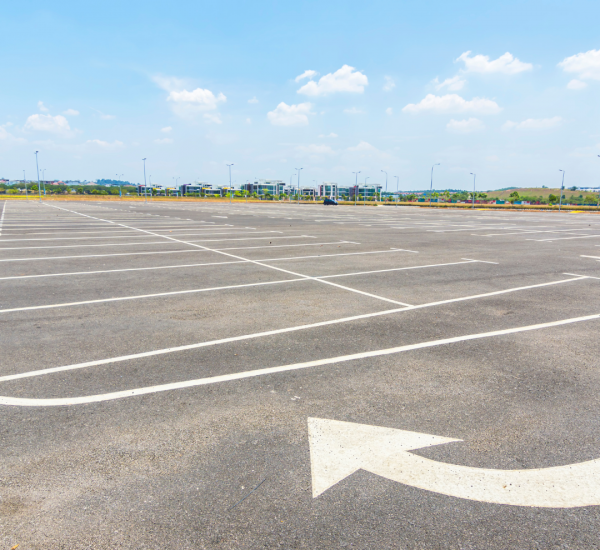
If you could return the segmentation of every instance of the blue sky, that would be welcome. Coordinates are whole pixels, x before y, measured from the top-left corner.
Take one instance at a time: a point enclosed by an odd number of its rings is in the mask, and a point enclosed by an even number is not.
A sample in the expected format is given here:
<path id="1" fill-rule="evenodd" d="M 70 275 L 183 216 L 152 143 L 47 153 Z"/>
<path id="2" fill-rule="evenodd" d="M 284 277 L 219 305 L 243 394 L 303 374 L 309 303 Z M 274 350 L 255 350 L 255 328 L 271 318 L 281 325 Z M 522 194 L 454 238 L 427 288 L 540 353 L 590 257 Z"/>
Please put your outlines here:
<path id="1" fill-rule="evenodd" d="M 469 188 L 475 171 L 479 189 L 560 184 L 559 168 L 566 169 L 566 185 L 600 186 L 600 3 L 588 1 L 562 2 L 387 2 L 376 1 L 226 2 L 13 2 L 2 9 L 1 21 L 7 33 L 0 55 L 3 78 L 0 108 L 0 176 L 34 178 L 36 149 L 47 179 L 114 179 L 117 174 L 130 182 L 143 180 L 142 158 L 147 157 L 147 171 L 159 185 L 203 180 L 218 185 L 228 183 L 227 163 L 234 163 L 232 176 L 236 186 L 254 178 L 277 178 L 288 182 L 296 167 L 303 167 L 301 184 L 329 181 L 352 184 L 357 170 L 361 181 L 385 184 L 385 169 L 390 191 L 428 188 L 431 165 L 438 162 L 433 180 L 436 188 Z"/>

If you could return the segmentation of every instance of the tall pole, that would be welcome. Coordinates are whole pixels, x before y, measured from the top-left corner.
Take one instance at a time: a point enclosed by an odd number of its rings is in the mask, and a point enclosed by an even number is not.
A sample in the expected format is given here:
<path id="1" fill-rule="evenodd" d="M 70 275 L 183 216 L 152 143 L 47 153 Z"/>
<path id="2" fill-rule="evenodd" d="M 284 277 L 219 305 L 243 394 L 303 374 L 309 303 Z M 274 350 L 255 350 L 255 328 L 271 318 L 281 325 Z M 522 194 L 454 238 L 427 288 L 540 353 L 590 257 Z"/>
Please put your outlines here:
<path id="1" fill-rule="evenodd" d="M 27 201 L 28 199 L 27 183 L 25 175 L 25 170 L 23 170 L 23 179 L 25 186 L 26 196 Z"/>
<path id="2" fill-rule="evenodd" d="M 302 168 L 295 168 L 297 171 L 297 176 L 298 180 L 297 181 L 298 187 L 298 191 L 297 202 L 299 206 L 300 196 L 300 171 L 304 168 L 300 167 Z"/>
<path id="3" fill-rule="evenodd" d="M 38 154 L 38 151 L 35 151 L 36 161 L 37 178 L 38 184 L 39 200 L 41 204 L 41 190 L 39 176 Z"/>
<path id="4" fill-rule="evenodd" d="M 431 180 L 430 189 L 429 202 L 429 206 L 431 206 L 432 193 L 433 183 L 433 172 L 434 166 L 439 165 L 440 165 L 440 163 L 436 163 L 432 166 L 431 173 Z"/>
<path id="5" fill-rule="evenodd" d="M 363 194 L 363 205 L 366 206 L 366 200 L 367 184 L 367 180 L 371 177 L 365 177 L 365 186 Z"/>
<path id="6" fill-rule="evenodd" d="M 358 186 L 357 179 L 359 173 L 360 175 L 361 171 L 360 171 L 356 172 L 352 172 L 356 175 L 355 182 L 355 190 L 354 194 L 355 198 L 355 205 L 356 207 L 357 203 Z"/>
<path id="7" fill-rule="evenodd" d="M 232 201 L 232 193 L 231 174 L 231 166 L 235 165 L 232 162 L 231 164 L 227 164 L 227 165 L 229 169 L 229 180 L 230 186 L 229 184 L 230 201 L 230 205 Z"/>
<path id="8" fill-rule="evenodd" d="M 146 158 L 143 159 L 144 173 L 144 186 L 145 198 L 145 202 L 147 202 L 147 190 L 146 179 L 146 175 L 145 164 Z"/>
<path id="9" fill-rule="evenodd" d="M 598 199 L 597 208 L 600 209 L 600 188 L 599 186 Z M 597 156 L 600 157 L 600 155 Z"/>
<path id="10" fill-rule="evenodd" d="M 396 207 L 397 207 L 399 199 L 399 178 L 398 176 L 394 176 L 397 180 L 397 194 Z"/>
<path id="11" fill-rule="evenodd" d="M 291 204 L 291 197 L 293 181 L 293 176 L 296 174 L 292 174 L 290 177 L 290 196 L 289 201 Z"/>
<path id="12" fill-rule="evenodd" d="M 386 171 L 382 170 L 381 171 L 386 174 L 386 196 L 387 194 L 387 187 L 388 177 L 388 173 Z M 380 194 L 380 201 L 381 199 L 381 192 Z"/>
<path id="13" fill-rule="evenodd" d="M 475 187 L 476 175 L 475 173 L 471 173 L 469 174 L 474 176 L 474 187 L 472 199 L 472 208 L 476 207 L 475 206 Z"/>
<path id="14" fill-rule="evenodd" d="M 560 193 L 559 204 L 559 211 L 561 211 L 562 202 L 562 198 L 564 186 L 564 181 L 565 171 L 561 169 L 558 170 L 563 173 L 562 176 L 562 180 Z"/>

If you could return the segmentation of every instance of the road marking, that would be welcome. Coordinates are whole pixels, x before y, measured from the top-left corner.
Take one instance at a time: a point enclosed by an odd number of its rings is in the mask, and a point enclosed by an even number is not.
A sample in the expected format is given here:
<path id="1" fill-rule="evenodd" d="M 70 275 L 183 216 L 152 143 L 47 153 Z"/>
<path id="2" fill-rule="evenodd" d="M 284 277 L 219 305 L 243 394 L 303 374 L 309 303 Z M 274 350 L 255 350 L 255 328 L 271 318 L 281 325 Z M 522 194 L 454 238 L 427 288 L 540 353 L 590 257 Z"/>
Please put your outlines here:
<path id="1" fill-rule="evenodd" d="M 581 257 L 591 258 L 600 260 L 600 257 L 596 256 L 585 255 L 581 255 Z"/>
<path id="2" fill-rule="evenodd" d="M 0 236 L 2 232 L 2 231 L 5 213 L 7 201 L 6 199 L 3 204 L 2 213 L 1 211 L 0 218 Z"/>
<path id="3" fill-rule="evenodd" d="M 77 397 L 57 398 L 19 398 L 0 396 L 0 405 L 37 407 L 35 406 L 62 406 L 94 403 L 130 397 L 232 381 L 279 373 L 292 371 L 393 354 L 420 349 L 485 338 L 507 335 L 559 326 L 569 324 L 600 319 L 600 314 L 592 315 L 495 331 L 486 332 L 407 345 L 305 362 L 285 365 L 210 377 L 113 392 L 101 394 Z M 4 381 L 8 377 L 2 377 L 0 381 Z M 16 374 L 13 379 L 20 376 Z"/>
<path id="4" fill-rule="evenodd" d="M 151 235 L 140 235 L 136 234 L 120 235 L 107 234 L 106 236 L 80 237 L 62 237 L 40 238 L 30 238 L 8 239 L 4 239 L 0 241 L 2 243 L 10 243 L 24 241 L 45 241 L 68 240 L 88 240 L 105 239 L 144 238 L 154 237 Z M 200 236 L 209 235 L 207 236 L 222 235 L 239 234 L 239 231 L 217 232 L 212 232 L 208 233 L 206 232 L 213 229 L 208 227 L 207 230 L 201 233 L 195 232 L 196 233 L 179 234 L 178 232 L 177 236 Z M 277 233 L 280 234 L 284 232 L 280 231 L 274 231 L 255 231 L 251 234 Z M 97 235 L 98 235 L 98 232 L 93 232 Z"/>
<path id="5" fill-rule="evenodd" d="M 402 430 L 324 419 L 308 418 L 308 429 L 311 463 L 313 499 L 331 487 L 360 469 L 409 486 L 454 497 L 482 502 L 518 506 L 553 508 L 569 508 L 600 505 L 600 459 L 555 467 L 515 470 L 486 469 L 452 464 L 433 460 L 408 452 L 431 446 L 456 442 L 461 440 Z"/>
<path id="6" fill-rule="evenodd" d="M 433 307 L 457 301 L 465 301 L 484 297 L 534 288 L 534 286 L 507 289 L 487 294 L 474 295 L 446 301 L 428 303 L 417 306 L 397 308 L 314 323 L 238 336 L 162 349 L 81 363 L 32 371 L 0 377 L 0 382 L 45 375 L 60 372 L 109 364 L 189 350 L 270 336 L 328 326 L 393 314 L 419 308 Z M 571 282 L 588 278 L 583 276 L 577 278 L 558 281 L 550 283 L 543 283 L 537 286 L 544 286 Z"/>
<path id="7" fill-rule="evenodd" d="M 559 240 L 569 240 L 587 238 L 595 238 L 600 237 L 600 235 L 584 235 L 586 236 L 568 237 L 561 238 L 543 239 L 538 239 L 540 240 L 532 239 L 525 239 L 530 241 L 539 242 L 551 242 Z"/>

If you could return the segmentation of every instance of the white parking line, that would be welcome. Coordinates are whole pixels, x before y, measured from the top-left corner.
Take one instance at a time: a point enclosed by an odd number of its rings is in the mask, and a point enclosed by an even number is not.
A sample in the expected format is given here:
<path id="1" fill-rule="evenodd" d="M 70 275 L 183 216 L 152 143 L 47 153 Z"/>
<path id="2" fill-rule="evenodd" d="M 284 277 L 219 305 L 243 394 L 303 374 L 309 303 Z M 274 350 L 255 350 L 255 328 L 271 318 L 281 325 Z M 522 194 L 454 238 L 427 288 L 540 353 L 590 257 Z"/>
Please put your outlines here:
<path id="1" fill-rule="evenodd" d="M 459 301 L 465 301 L 519 291 L 533 288 L 565 283 L 586 279 L 586 276 L 579 276 L 576 278 L 557 281 L 524 287 L 512 288 L 485 294 L 476 295 L 424 304 L 417 306 L 397 308 L 314 323 L 238 336 L 162 349 L 81 363 L 32 371 L 0 377 L 0 382 L 38 376 L 90 367 L 111 364 L 131 360 L 202 348 L 240 341 L 293 332 L 362 320 L 381 316 L 385 316 L 415 309 L 431 307 Z"/>
<path id="2" fill-rule="evenodd" d="M 3 225 L 6 207 L 6 205 L 8 201 L 6 200 L 5 199 L 3 206 L 2 211 L 0 215 L 0 236 L 2 233 Z"/>
<path id="3" fill-rule="evenodd" d="M 95 403 L 136 396 L 238 380 L 279 373 L 316 367 L 369 358 L 377 357 L 432 347 L 491 337 L 502 336 L 535 330 L 600 319 L 600 314 L 585 316 L 538 324 L 442 339 L 401 346 L 310 361 L 216 376 L 139 388 L 101 394 L 78 397 L 56 398 L 17 398 L 0 396 L 0 405 L 33 407 L 38 406 L 62 406 Z"/>

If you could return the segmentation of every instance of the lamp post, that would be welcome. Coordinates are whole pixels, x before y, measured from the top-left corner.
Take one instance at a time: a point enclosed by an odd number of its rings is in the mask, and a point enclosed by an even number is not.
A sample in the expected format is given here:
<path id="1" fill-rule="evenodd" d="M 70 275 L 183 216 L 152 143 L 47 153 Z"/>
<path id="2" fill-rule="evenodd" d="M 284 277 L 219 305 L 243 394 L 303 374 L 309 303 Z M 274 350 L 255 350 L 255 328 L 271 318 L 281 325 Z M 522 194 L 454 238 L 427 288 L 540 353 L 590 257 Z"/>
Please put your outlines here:
<path id="1" fill-rule="evenodd" d="M 600 188 L 599 186 L 598 199 L 597 208 L 600 209 Z M 600 155 L 597 156 L 600 157 Z"/>
<path id="2" fill-rule="evenodd" d="M 147 190 L 146 179 L 146 175 L 145 164 L 146 158 L 143 159 L 144 173 L 144 186 L 145 198 L 145 202 L 147 202 Z"/>
<path id="3" fill-rule="evenodd" d="M 41 189 L 39 177 L 39 173 L 38 156 L 38 151 L 35 151 L 36 161 L 36 167 L 38 184 L 39 200 L 41 204 Z"/>
<path id="4" fill-rule="evenodd" d="M 25 170 L 23 170 L 23 179 L 25 187 L 26 197 L 27 201 L 28 200 L 28 196 L 27 185 L 25 174 Z"/>
<path id="5" fill-rule="evenodd" d="M 365 177 L 365 184 L 363 195 L 363 205 L 366 206 L 366 200 L 367 184 L 367 180 L 371 177 Z"/>
<path id="6" fill-rule="evenodd" d="M 384 170 L 382 170 L 380 171 L 386 174 L 386 195 L 387 193 L 387 189 L 388 173 Z M 381 199 L 381 192 L 380 194 L 380 201 Z"/>
<path id="7" fill-rule="evenodd" d="M 564 182 L 565 170 L 559 169 L 563 174 L 562 175 L 562 180 L 560 193 L 559 202 L 559 211 L 561 211 L 562 202 L 562 198 L 564 186 Z"/>
<path id="8" fill-rule="evenodd" d="M 355 190 L 354 194 L 355 198 L 355 207 L 357 203 L 358 186 L 357 179 L 359 173 L 360 175 L 361 171 L 357 171 L 359 172 L 351 172 L 356 175 L 355 182 Z"/>
<path id="9" fill-rule="evenodd" d="M 396 202 L 396 207 L 397 207 L 399 199 L 399 178 L 398 176 L 394 176 L 397 180 L 397 194 L 398 194 Z"/>
<path id="10" fill-rule="evenodd" d="M 302 168 L 294 168 L 297 170 L 297 174 L 298 182 L 297 180 L 298 186 L 298 190 L 297 203 L 299 206 L 300 196 L 300 171 L 304 168 L 300 167 Z"/>
<path id="11" fill-rule="evenodd" d="M 436 165 L 440 165 L 440 163 L 436 163 L 432 166 L 431 173 L 431 180 L 430 189 L 429 202 L 429 206 L 431 206 L 432 191 L 433 183 L 433 172 L 434 168 Z"/>
<path id="12" fill-rule="evenodd" d="M 229 184 L 230 201 L 230 205 L 232 201 L 232 195 L 231 176 L 231 166 L 235 165 L 232 163 L 230 164 L 226 164 L 227 167 L 228 165 L 229 171 L 229 180 L 230 186 Z"/>
<path id="13" fill-rule="evenodd" d="M 290 194 L 289 201 L 291 204 L 291 199 L 293 180 L 293 176 L 296 174 L 292 174 L 290 177 Z"/>
<path id="14" fill-rule="evenodd" d="M 476 175 L 475 173 L 471 173 L 469 174 L 474 176 L 474 188 L 472 200 L 472 208 L 476 207 L 475 206 L 475 187 Z"/>

